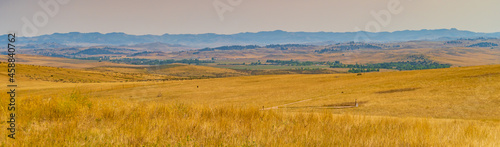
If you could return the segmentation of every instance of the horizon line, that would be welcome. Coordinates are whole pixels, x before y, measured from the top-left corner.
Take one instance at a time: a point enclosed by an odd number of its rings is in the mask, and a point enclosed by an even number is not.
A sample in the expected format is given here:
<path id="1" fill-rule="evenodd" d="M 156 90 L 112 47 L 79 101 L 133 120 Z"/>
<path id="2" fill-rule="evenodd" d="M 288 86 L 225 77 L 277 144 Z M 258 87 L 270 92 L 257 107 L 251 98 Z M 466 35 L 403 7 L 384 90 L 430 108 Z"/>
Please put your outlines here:
<path id="1" fill-rule="evenodd" d="M 357 33 L 361 32 L 366 33 L 390 33 L 408 31 L 434 31 L 439 30 L 462 31 L 476 33 L 492 34 L 496 33 L 500 33 L 500 32 L 476 32 L 468 30 L 461 30 L 454 28 L 446 29 L 448 28 L 444 28 L 440 29 L 428 29 L 412 30 L 406 29 L 408 30 L 387 31 L 373 32 L 364 31 L 360 31 L 354 32 L 355 31 L 349 32 L 338 32 L 318 31 L 309 31 L 311 32 L 305 31 L 285 31 L 280 29 L 267 31 L 247 32 L 242 32 L 225 34 L 221 33 L 188 33 L 172 34 L 166 33 L 157 35 L 151 34 L 129 34 L 125 32 L 110 32 L 106 33 L 100 32 L 77 32 L 79 31 L 73 32 L 55 32 L 51 34 L 44 34 L 36 36 L 30 36 L 27 38 L 32 37 L 38 37 L 47 35 L 62 34 L 79 33 L 84 34 L 88 34 L 97 33 L 105 35 L 108 34 L 122 34 L 140 36 L 152 36 L 173 35 L 204 35 L 208 34 L 221 35 L 232 35 L 250 33 L 274 32 L 278 32 L 297 33 Z M 7 35 L 10 33 L 6 33 L 1 35 Z M 25 36 L 19 36 L 22 37 L 27 37 Z"/>

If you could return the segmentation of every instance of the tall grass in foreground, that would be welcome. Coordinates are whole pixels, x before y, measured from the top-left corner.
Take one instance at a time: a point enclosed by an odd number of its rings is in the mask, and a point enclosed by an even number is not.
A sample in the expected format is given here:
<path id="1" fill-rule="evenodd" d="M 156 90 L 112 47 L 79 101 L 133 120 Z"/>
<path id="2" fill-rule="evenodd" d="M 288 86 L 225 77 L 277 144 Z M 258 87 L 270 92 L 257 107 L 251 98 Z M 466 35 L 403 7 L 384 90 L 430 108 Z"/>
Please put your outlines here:
<path id="1" fill-rule="evenodd" d="M 18 107 L 17 129 L 16 140 L 7 139 L 6 130 L 2 129 L 0 140 L 0 146 L 108 146 L 112 145 L 153 146 L 210 146 L 214 145 L 229 146 L 352 146 L 500 146 L 500 129 L 497 122 L 487 123 L 477 121 L 457 120 L 447 120 L 416 118 L 401 118 L 346 115 L 333 115 L 327 112 L 321 113 L 288 113 L 280 110 L 262 111 L 257 108 L 213 107 L 181 104 L 161 104 L 153 102 L 135 103 L 118 100 L 101 100 L 89 98 L 85 95 L 78 92 L 71 92 L 70 94 L 44 98 L 35 96 L 19 100 Z M 0 117 L 1 121 L 0 125 L 6 127 L 7 113 L 2 107 Z M 0 104 L 6 104 L 8 99 L 1 95 Z"/>

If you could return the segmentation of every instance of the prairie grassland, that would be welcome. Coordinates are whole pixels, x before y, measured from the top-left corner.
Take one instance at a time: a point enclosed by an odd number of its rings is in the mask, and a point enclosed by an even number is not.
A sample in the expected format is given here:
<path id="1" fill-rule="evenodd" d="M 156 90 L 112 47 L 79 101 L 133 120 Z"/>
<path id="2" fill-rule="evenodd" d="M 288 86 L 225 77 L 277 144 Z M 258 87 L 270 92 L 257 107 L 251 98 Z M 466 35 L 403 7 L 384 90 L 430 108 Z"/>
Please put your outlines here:
<path id="1" fill-rule="evenodd" d="M 181 103 L 167 104 L 151 102 L 135 102 L 99 99 L 92 99 L 90 95 L 74 91 L 49 99 L 37 95 L 19 100 L 16 140 L 8 139 L 5 134 L 0 137 L 0 146 L 108 146 L 112 145 L 151 146 L 244 146 L 496 146 L 500 145 L 500 129 L 497 123 L 468 120 L 437 119 L 423 118 L 407 118 L 364 116 L 350 114 L 336 115 L 326 111 L 315 113 L 291 113 L 281 110 L 262 111 L 257 108 L 229 106 L 211 107 L 200 105 L 190 105 Z M 0 119 L 6 120 L 7 112 L 2 108 Z M 7 99 L 2 95 L 0 103 L 7 104 Z M 6 126 L 5 121 L 1 121 L 0 126 Z"/>
<path id="2" fill-rule="evenodd" d="M 248 75 L 248 74 L 230 69 L 201 66 L 190 65 L 180 64 L 174 64 L 166 66 L 174 66 L 172 67 L 165 68 L 164 69 L 165 65 L 157 67 L 157 68 L 154 67 L 150 68 L 149 72 L 155 74 L 168 75 L 180 77 L 226 77 L 243 76 Z"/>
<path id="3" fill-rule="evenodd" d="M 100 62 L 93 60 L 82 60 L 65 58 L 55 57 L 42 56 L 38 55 L 20 54 L 16 54 L 17 60 L 16 62 L 18 63 L 30 65 L 48 66 L 55 67 L 66 68 L 79 69 L 90 68 L 108 66 L 134 67 L 140 67 L 139 65 L 121 64 L 114 63 L 103 61 L 104 62 Z M 5 61 L 7 61 L 8 57 L 9 56 L 4 55 L 0 55 L 0 60 Z"/>
<path id="4" fill-rule="evenodd" d="M 216 65 L 213 67 L 223 68 L 236 69 L 240 69 L 259 70 L 264 70 L 283 69 L 292 69 L 307 68 L 316 69 L 314 68 L 329 69 L 329 66 L 325 65 L 320 65 L 302 66 L 289 66 L 271 65 L 255 65 L 251 66 L 241 65 Z"/>
<path id="5" fill-rule="evenodd" d="M 489 65 L 444 69 L 397 72 L 369 73 L 359 76 L 353 74 L 305 75 L 284 75 L 250 76 L 214 79 L 156 82 L 64 83 L 19 77 L 18 97 L 16 101 L 17 125 L 16 140 L 7 139 L 7 130 L 1 131 L 0 146 L 108 146 L 112 145 L 181 146 L 308 146 L 500 146 L 500 66 L 500 65 Z M 0 126 L 7 126 L 8 112 L 6 107 L 9 102 L 6 94 L 1 94 L 0 99 Z M 356 98 L 360 104 L 358 108 L 334 109 L 327 106 L 353 102 Z M 66 69 L 51 70 L 52 68 L 19 65 L 18 72 L 35 71 L 31 68 L 47 68 L 47 73 L 60 71 L 67 73 Z M 88 73 L 76 71 L 62 78 L 84 77 Z M 303 102 L 263 111 L 262 106 L 267 108 L 301 101 L 308 100 Z M 0 77 L 7 79 L 6 70 L 0 70 Z M 112 75 L 98 79 L 114 79 Z M 0 84 L 7 85 L 5 79 Z M 5 87 L 0 91 L 8 91 Z"/>
<path id="6" fill-rule="evenodd" d="M 489 65 L 487 66 L 480 66 L 416 71 L 369 73 L 359 76 L 352 74 L 304 75 L 276 75 L 254 76 L 182 81 L 174 81 L 155 83 L 143 83 L 144 85 L 131 88 L 120 88 L 102 91 L 95 90 L 92 96 L 99 97 L 125 99 L 132 101 L 150 101 L 166 103 L 172 103 L 179 102 L 189 104 L 200 104 L 214 106 L 228 105 L 235 106 L 263 107 L 267 108 L 305 100 L 310 101 L 285 106 L 290 111 L 323 111 L 323 106 L 356 101 L 366 102 L 355 109 L 328 109 L 333 113 L 339 114 L 346 113 L 351 113 L 363 115 L 372 115 L 406 117 L 424 117 L 470 119 L 486 119 L 499 121 L 500 117 L 500 76 L 500 65 Z"/>
<path id="7" fill-rule="evenodd" d="M 39 81 L 47 81 L 61 83 L 94 83 L 115 82 L 136 81 L 140 81 L 160 79 L 174 79 L 179 77 L 165 75 L 155 74 L 148 74 L 143 68 L 133 67 L 108 67 L 108 69 L 104 67 L 100 68 L 84 69 L 71 69 L 55 67 L 32 65 L 17 64 L 17 76 L 15 76 L 21 80 L 19 81 L 27 81 L 31 83 Z M 7 64 L 4 62 L 0 64 L 0 69 L 7 70 Z M 0 72 L 0 75 L 7 76 L 7 72 Z M 129 72 L 134 70 L 139 72 Z M 127 71 L 123 71 L 123 69 L 127 69 Z M 123 72 L 117 72 L 121 70 Z M 108 70 L 113 69 L 115 70 Z"/>

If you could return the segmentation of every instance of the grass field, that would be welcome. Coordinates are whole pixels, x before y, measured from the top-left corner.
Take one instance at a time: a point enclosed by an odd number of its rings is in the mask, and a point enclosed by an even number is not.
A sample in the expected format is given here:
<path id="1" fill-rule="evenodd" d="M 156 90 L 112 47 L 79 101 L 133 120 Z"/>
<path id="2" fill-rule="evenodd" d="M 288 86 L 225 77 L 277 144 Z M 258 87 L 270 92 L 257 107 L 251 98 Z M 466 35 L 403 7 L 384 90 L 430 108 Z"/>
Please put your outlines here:
<path id="1" fill-rule="evenodd" d="M 315 68 L 327 69 L 330 67 L 326 65 L 320 65 L 302 66 L 289 66 L 271 65 L 217 65 L 213 67 L 217 67 L 220 68 L 239 69 L 257 70 L 261 70 L 278 69 L 293 69 L 304 68 L 317 69 Z"/>
<path id="2" fill-rule="evenodd" d="M 33 55 L 21 54 L 17 54 L 16 56 L 18 60 L 15 62 L 19 63 L 31 65 L 47 66 L 54 67 L 66 68 L 77 69 L 91 68 L 98 67 L 114 66 L 127 67 L 140 67 L 142 66 L 125 64 L 120 64 L 108 62 L 101 62 L 94 60 L 81 60 L 64 58 L 52 57 Z M 8 57 L 3 55 L 1 57 L 0 55 L 0 60 L 5 61 L 7 61 Z"/>
<path id="3" fill-rule="evenodd" d="M 18 65 L 17 72 L 25 75 L 34 74 L 36 70 L 45 72 L 35 74 L 42 76 L 51 74 L 64 80 L 61 81 L 46 80 L 19 75 L 18 79 L 17 116 L 16 141 L 6 137 L 7 130 L 1 131 L 0 146 L 108 146 L 112 145 L 183 146 L 219 145 L 224 146 L 430 146 L 500 146 L 500 140 L 500 65 L 489 65 L 430 70 L 357 74 L 298 75 L 270 75 L 191 80 L 176 80 L 156 82 L 118 82 L 124 79 L 119 75 L 105 75 L 106 71 L 69 69 L 38 66 Z M 6 126 L 8 95 L 3 93 L 0 97 L 0 126 Z M 7 79 L 6 64 L 0 64 L 0 77 Z M 359 103 L 359 107 L 342 108 L 337 106 L 352 105 L 355 100 Z M 78 83 L 62 82 L 70 79 L 80 79 Z M 86 78 L 104 82 L 94 83 L 84 80 Z M 0 84 L 7 85 L 7 80 L 4 80 Z M 120 73 L 123 68 L 112 72 Z M 146 73 L 142 76 L 154 76 Z M 7 91 L 7 87 L 0 90 Z"/>
<path id="4" fill-rule="evenodd" d="M 189 65 L 179 64 L 175 64 L 166 66 L 174 66 L 169 68 L 165 68 L 161 66 L 157 68 L 151 68 L 149 73 L 162 74 L 175 76 L 182 77 L 226 77 L 243 76 L 248 75 L 248 74 L 240 72 L 230 69 L 218 68 L 202 66 Z"/>
<path id="5" fill-rule="evenodd" d="M 172 59 L 185 59 L 196 58 L 202 60 L 211 60 L 211 57 L 217 57 L 216 63 L 227 64 L 236 63 L 240 64 L 244 62 L 248 64 L 252 62 L 271 60 L 285 60 L 314 61 L 340 61 L 346 64 L 356 64 L 377 63 L 399 61 L 407 61 L 406 57 L 409 55 L 424 55 L 430 59 L 443 64 L 451 64 L 455 66 L 472 66 L 485 65 L 500 64 L 500 48 L 478 48 L 456 47 L 448 47 L 420 44 L 423 42 L 408 43 L 408 46 L 413 48 L 389 49 L 365 49 L 326 53 L 319 54 L 314 52 L 316 50 L 321 50 L 322 48 L 298 50 L 294 51 L 284 51 L 272 49 L 262 49 L 221 51 L 201 52 L 198 54 L 193 54 L 194 51 L 166 55 L 165 58 Z"/>

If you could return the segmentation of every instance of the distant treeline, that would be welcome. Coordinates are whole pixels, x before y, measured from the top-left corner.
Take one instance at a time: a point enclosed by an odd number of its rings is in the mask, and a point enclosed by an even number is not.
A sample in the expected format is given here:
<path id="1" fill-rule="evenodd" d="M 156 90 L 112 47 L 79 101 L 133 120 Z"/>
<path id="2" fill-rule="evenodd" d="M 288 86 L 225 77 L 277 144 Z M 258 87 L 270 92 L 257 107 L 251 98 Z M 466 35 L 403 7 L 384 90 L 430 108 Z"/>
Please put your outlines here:
<path id="1" fill-rule="evenodd" d="M 325 48 L 321 50 L 315 50 L 316 53 L 320 53 L 320 54 L 324 53 L 333 52 L 338 52 L 351 50 L 366 49 L 382 49 L 382 47 L 377 46 L 369 44 L 363 44 L 365 43 L 360 44 L 356 44 L 352 43 L 348 45 L 343 45 L 335 46 L 327 48 Z"/>
<path id="2" fill-rule="evenodd" d="M 447 41 L 444 43 L 445 45 L 448 44 L 460 44 L 464 43 L 461 41 L 456 40 L 452 41 Z"/>
<path id="3" fill-rule="evenodd" d="M 238 45 L 235 45 L 231 46 L 224 46 L 213 48 L 206 48 L 198 50 L 199 51 L 207 51 L 224 50 L 243 50 L 250 49 L 261 48 L 260 46 L 254 45 L 248 45 L 244 46 Z"/>
<path id="4" fill-rule="evenodd" d="M 482 43 L 478 43 L 467 46 L 468 47 L 494 47 L 499 45 L 494 43 L 488 42 L 480 42 Z"/>
<path id="5" fill-rule="evenodd" d="M 372 72 L 379 72 L 380 69 L 378 68 L 365 68 L 367 69 L 361 68 L 352 68 L 347 72 L 353 73 L 357 73 Z"/>
<path id="6" fill-rule="evenodd" d="M 159 54 L 164 52 L 158 51 L 142 51 L 144 52 L 140 52 L 129 55 L 130 56 L 137 56 L 149 54 L 154 54 L 152 53 L 156 54 Z"/>
<path id="7" fill-rule="evenodd" d="M 137 51 L 137 50 L 125 48 L 119 48 L 106 47 L 102 48 L 90 48 L 80 51 L 76 53 L 71 54 L 74 55 L 79 55 L 83 54 L 88 55 L 92 55 L 109 54 L 127 54 L 123 52 L 126 51 Z M 73 48 L 67 48 L 70 49 L 75 49 Z"/>
<path id="8" fill-rule="evenodd" d="M 272 45 L 267 45 L 263 47 L 262 46 L 254 45 L 245 45 L 247 46 L 240 45 L 224 46 L 212 48 L 205 48 L 197 50 L 200 52 L 205 51 L 226 50 L 244 50 L 248 49 L 265 48 L 278 48 L 282 50 L 287 50 L 288 48 L 297 47 L 303 47 L 314 46 L 312 45 L 294 44 L 270 44 Z"/>
<path id="9" fill-rule="evenodd" d="M 329 62 L 331 61 L 325 62 L 320 62 L 306 61 L 302 62 L 297 60 L 267 60 L 265 65 L 274 65 L 297 66 L 302 66 L 323 65 L 328 65 L 332 68 L 350 68 L 349 72 L 353 73 L 368 72 L 380 71 L 380 69 L 386 69 L 407 70 L 416 70 L 429 69 L 448 68 L 452 66 L 449 64 L 440 64 L 426 59 L 422 56 L 417 55 L 413 55 L 408 58 L 413 58 L 420 59 L 420 61 L 390 62 L 370 64 L 344 64 L 339 61 Z M 263 65 L 260 61 L 250 64 L 253 65 Z"/>
<path id="10" fill-rule="evenodd" d="M 214 61 L 205 60 L 193 59 L 173 60 L 175 59 L 163 60 L 156 60 L 148 59 L 130 58 L 123 58 L 119 59 L 116 59 L 108 60 L 115 63 L 123 63 L 137 65 L 160 65 L 176 63 L 193 64 L 200 65 L 198 64 L 207 63 L 214 63 Z"/>
<path id="11" fill-rule="evenodd" d="M 269 63 L 275 65 L 279 65 L 296 66 L 302 66 L 319 65 L 324 65 L 328 63 L 326 62 L 318 62 L 306 61 L 302 62 L 297 60 L 293 60 L 293 59 L 291 60 L 267 60 L 266 63 Z"/>
<path id="12" fill-rule="evenodd" d="M 295 44 L 272 44 L 264 46 L 267 48 L 285 48 L 300 47 L 309 47 L 314 45 Z"/>
<path id="13" fill-rule="evenodd" d="M 417 61 L 395 62 L 390 62 L 371 64 L 367 64 L 363 65 L 359 64 L 343 64 L 339 62 L 333 62 L 335 63 L 329 67 L 332 68 L 348 68 L 352 69 L 348 72 L 355 72 L 353 73 L 362 72 L 379 71 L 379 69 L 386 69 L 407 70 L 416 70 L 429 69 L 448 68 L 452 66 L 449 64 L 439 64 L 439 63 L 426 60 L 423 61 Z"/>
<path id="14" fill-rule="evenodd" d="M 461 38 L 456 40 L 460 40 L 471 41 L 482 40 L 496 39 L 498 38 L 493 37 L 479 37 L 477 38 Z"/>
<path id="15" fill-rule="evenodd" d="M 421 54 L 414 54 L 412 55 L 408 55 L 407 54 L 406 59 L 413 61 L 428 61 L 428 59 L 425 55 Z"/>
<path id="16" fill-rule="evenodd" d="M 100 49 L 96 48 L 91 48 L 81 51 L 78 52 L 71 55 L 78 55 L 82 54 L 89 55 L 94 55 L 109 54 L 123 54 L 125 53 L 118 52 L 114 52 L 107 50 Z"/>
<path id="17" fill-rule="evenodd" d="M 269 70 L 259 70 L 241 69 L 235 69 L 235 70 L 253 75 L 270 75 L 289 74 L 327 74 L 340 73 L 335 71 L 319 68 L 306 68 L 300 67 L 302 68 L 287 69 Z"/>
<path id="18" fill-rule="evenodd" d="M 105 61 L 109 61 L 111 57 L 117 57 L 115 56 L 102 56 L 98 57 L 93 57 L 79 58 L 74 58 L 72 59 L 87 60 L 94 60 Z"/>

